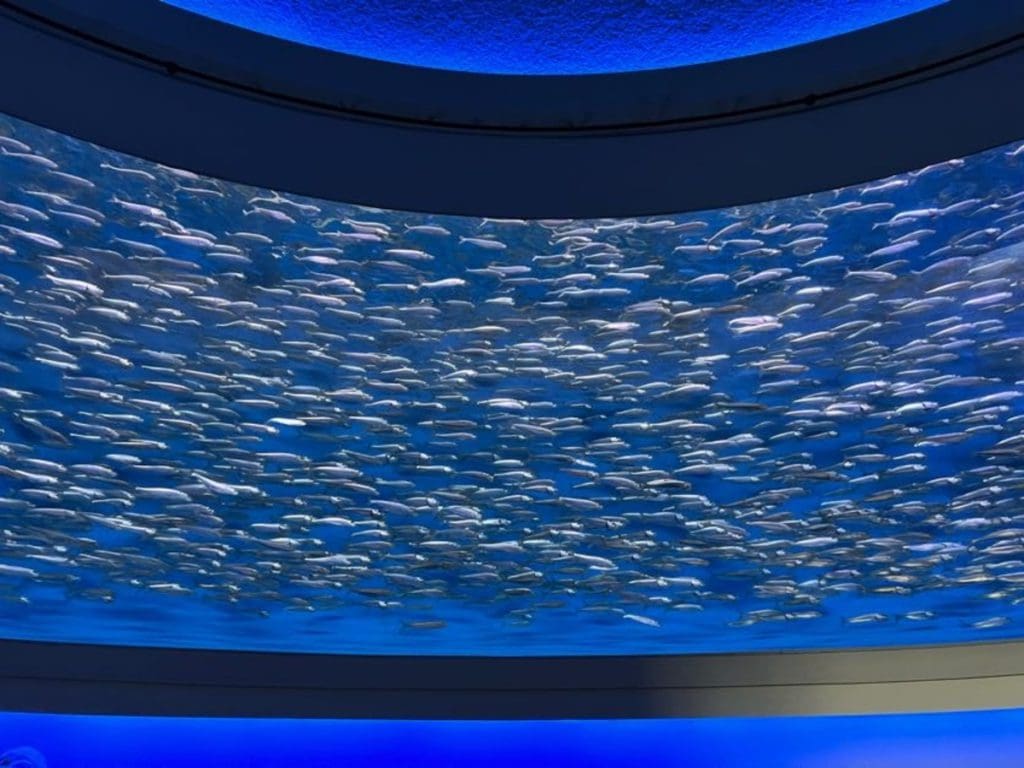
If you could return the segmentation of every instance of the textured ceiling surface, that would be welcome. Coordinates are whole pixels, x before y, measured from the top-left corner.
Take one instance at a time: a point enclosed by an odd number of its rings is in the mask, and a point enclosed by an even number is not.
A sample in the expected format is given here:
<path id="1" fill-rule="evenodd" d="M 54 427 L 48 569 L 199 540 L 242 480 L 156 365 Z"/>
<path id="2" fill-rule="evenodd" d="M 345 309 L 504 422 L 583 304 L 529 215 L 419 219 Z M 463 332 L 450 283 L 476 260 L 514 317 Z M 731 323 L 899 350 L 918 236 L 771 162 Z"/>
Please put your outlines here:
<path id="1" fill-rule="evenodd" d="M 441 69 L 504 74 L 584 74 L 645 70 L 717 61 L 780 49 L 856 30 L 941 4 L 943 0 L 634 0 L 466 0 L 456 3 L 433 0 L 166 0 L 173 5 L 229 23 L 293 41 L 368 58 Z"/>

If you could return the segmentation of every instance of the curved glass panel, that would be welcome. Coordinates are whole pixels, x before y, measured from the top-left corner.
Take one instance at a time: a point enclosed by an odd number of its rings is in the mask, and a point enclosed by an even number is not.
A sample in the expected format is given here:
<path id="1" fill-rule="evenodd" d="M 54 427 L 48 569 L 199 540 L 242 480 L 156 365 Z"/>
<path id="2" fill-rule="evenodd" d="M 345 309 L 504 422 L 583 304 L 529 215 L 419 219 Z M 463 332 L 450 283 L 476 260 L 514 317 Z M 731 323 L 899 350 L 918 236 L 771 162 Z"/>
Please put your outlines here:
<path id="1" fill-rule="evenodd" d="M 713 62 L 785 48 L 861 29 L 942 4 L 943 0 L 757 0 L 604 0 L 598 3 L 581 0 L 529 0 L 453 3 L 434 0 L 357 0 L 165 0 L 172 5 L 271 36 L 367 58 L 424 67 L 484 73 L 517 74 L 588 74 L 646 70 Z"/>
<path id="2" fill-rule="evenodd" d="M 1007 147 L 866 185 L 741 208 L 640 220 L 546 221 L 481 220 L 362 209 L 257 190 L 141 162 L 6 118 L 0 130 L 0 636 L 22 639 L 311 652 L 507 655 L 675 653 L 936 643 L 1020 636 L 1024 587 L 1024 380 L 1024 173 L 1024 147 Z"/>
<path id="3" fill-rule="evenodd" d="M 0 764 L 20 768 L 106 768 L 113 765 L 205 768 L 302 766 L 306 768 L 372 768 L 397 765 L 453 768 L 544 766 L 571 768 L 629 768 L 641 764 L 657 768 L 745 768 L 750 765 L 750 744 L 757 744 L 757 765 L 766 768 L 903 768 L 911 764 L 943 768 L 982 764 L 988 768 L 1017 768 L 1024 760 L 1024 710 L 943 714 L 681 720 L 509 722 L 252 720 L 13 714 L 0 714 Z"/>

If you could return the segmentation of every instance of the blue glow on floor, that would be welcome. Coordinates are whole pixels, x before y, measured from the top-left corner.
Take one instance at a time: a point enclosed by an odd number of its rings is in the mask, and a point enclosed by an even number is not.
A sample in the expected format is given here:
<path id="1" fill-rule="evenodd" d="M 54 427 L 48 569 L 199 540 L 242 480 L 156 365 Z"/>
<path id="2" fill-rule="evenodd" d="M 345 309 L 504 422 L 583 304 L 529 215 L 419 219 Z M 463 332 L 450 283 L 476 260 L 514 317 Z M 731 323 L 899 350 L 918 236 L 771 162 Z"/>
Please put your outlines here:
<path id="1" fill-rule="evenodd" d="M 582 74 L 644 70 L 711 62 L 786 48 L 867 27 L 940 4 L 943 0 L 628 0 L 470 0 L 455 3 L 438 0 L 167 0 L 171 4 L 255 31 L 322 48 L 369 58 L 418 66 L 463 71 L 514 74 Z"/>
<path id="2" fill-rule="evenodd" d="M 1024 763 L 1024 710 L 944 714 L 715 719 L 691 720 L 504 722 L 246 720 L 16 714 L 0 714 L 0 755 L 19 747 L 34 749 L 42 758 L 9 765 L 24 768 L 60 768 L 388 768 L 714 768 L 1020 768 Z"/>

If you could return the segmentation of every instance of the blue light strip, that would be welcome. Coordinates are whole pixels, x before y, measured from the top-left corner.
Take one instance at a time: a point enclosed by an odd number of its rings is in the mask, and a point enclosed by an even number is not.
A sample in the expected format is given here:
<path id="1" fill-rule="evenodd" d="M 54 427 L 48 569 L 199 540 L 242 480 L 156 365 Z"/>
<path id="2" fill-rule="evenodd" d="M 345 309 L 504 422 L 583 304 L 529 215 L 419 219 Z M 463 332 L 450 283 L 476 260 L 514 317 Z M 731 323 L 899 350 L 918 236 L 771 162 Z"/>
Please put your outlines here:
<path id="1" fill-rule="evenodd" d="M 339 52 L 410 65 L 461 71 L 510 74 L 586 74 L 646 70 L 725 60 L 789 47 L 868 27 L 941 4 L 943 0 L 753 0 L 608 0 L 598 3 L 581 0 L 528 0 L 454 3 L 429 0 L 165 0 L 172 5 L 262 33 Z"/>
<path id="2" fill-rule="evenodd" d="M 987 768 L 1018 768 L 1024 764 L 1024 710 L 929 715 L 687 720 L 511 722 L 235 720 L 0 714 L 0 755 L 8 754 L 6 765 L 24 768 L 109 768 L 113 766 L 146 766 L 150 768 L 192 768 L 242 766 L 249 768 L 386 768 L 390 766 L 425 768 L 515 767 L 588 768 L 724 768 L 757 766 L 761 768 L 882 768 L 977 766 Z"/>

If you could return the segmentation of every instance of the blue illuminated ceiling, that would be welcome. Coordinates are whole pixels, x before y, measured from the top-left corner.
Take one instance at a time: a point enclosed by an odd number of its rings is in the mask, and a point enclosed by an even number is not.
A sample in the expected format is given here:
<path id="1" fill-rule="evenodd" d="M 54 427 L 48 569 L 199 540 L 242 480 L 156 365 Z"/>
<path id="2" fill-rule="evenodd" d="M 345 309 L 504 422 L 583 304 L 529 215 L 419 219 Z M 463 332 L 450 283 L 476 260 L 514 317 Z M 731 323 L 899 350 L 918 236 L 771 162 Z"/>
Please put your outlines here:
<path id="1" fill-rule="evenodd" d="M 368 58 L 418 66 L 472 72 L 512 74 L 588 74 L 655 69 L 718 61 L 785 48 L 857 30 L 942 4 L 943 0 L 753 0 L 470 0 L 456 4 L 435 0 L 167 0 L 170 4 L 252 30 L 301 43 Z"/>

